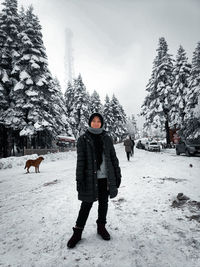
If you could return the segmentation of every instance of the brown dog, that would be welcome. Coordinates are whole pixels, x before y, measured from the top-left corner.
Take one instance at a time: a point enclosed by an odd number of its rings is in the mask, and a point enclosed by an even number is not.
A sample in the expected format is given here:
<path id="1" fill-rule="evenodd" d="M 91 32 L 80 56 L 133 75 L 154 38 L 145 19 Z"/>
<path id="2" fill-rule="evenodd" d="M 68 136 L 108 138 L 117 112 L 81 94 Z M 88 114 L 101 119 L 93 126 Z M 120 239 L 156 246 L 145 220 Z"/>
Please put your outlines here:
<path id="1" fill-rule="evenodd" d="M 35 168 L 35 172 L 38 173 L 39 171 L 39 166 L 42 160 L 44 160 L 44 158 L 42 157 L 38 157 L 37 159 L 33 160 L 27 160 L 26 163 L 24 170 L 25 169 L 27 168 L 27 173 L 29 173 L 29 168 L 32 166 L 36 167 Z"/>

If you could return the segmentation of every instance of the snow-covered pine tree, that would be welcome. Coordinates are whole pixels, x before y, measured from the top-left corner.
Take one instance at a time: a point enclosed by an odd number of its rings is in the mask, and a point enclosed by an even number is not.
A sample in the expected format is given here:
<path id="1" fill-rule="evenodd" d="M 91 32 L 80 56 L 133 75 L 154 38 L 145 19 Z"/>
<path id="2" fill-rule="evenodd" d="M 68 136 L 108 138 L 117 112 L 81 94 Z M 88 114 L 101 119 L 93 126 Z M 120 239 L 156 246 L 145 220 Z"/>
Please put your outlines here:
<path id="1" fill-rule="evenodd" d="M 53 91 L 52 93 L 52 97 L 51 101 L 52 105 L 52 112 L 54 121 L 56 126 L 56 130 L 57 134 L 61 134 L 71 136 L 72 134 L 71 128 L 69 123 L 68 121 L 68 117 L 67 110 L 65 105 L 65 101 L 62 93 L 60 84 L 58 79 L 56 78 L 54 78 L 52 83 L 52 87 L 51 87 Z"/>
<path id="2" fill-rule="evenodd" d="M 89 113 L 89 117 L 91 114 L 90 108 L 91 106 L 91 98 L 90 94 L 86 89 L 86 96 Z"/>
<path id="3" fill-rule="evenodd" d="M 43 41 L 43 37 L 41 31 L 41 26 L 38 18 L 33 12 L 33 8 L 32 6 L 27 9 L 26 14 L 21 13 L 21 31 L 19 36 L 22 46 L 19 60 L 15 63 L 16 72 L 18 72 L 19 80 L 12 90 L 12 101 L 17 115 L 21 112 L 21 116 L 15 124 L 21 130 L 20 135 L 25 137 L 30 136 L 37 140 L 36 143 L 40 146 L 46 146 L 50 147 L 52 139 L 57 135 L 57 127 L 53 117 L 54 112 L 53 111 L 52 98 L 54 91 L 52 88 L 52 77 L 48 67 L 47 57 Z"/>
<path id="4" fill-rule="evenodd" d="M 2 4 L 4 6 L 0 14 L 0 134 L 5 137 L 3 139 L 3 144 L 0 140 L 0 146 L 4 150 L 0 152 L 3 156 L 9 156 L 11 151 L 12 141 L 11 143 L 12 135 L 12 131 L 10 122 L 6 118 L 6 111 L 10 106 L 10 92 L 12 88 L 16 82 L 16 78 L 14 73 L 12 73 L 15 60 L 18 58 L 19 54 L 18 52 L 20 48 L 18 36 L 19 30 L 19 17 L 17 11 L 17 0 L 4 0 Z"/>
<path id="5" fill-rule="evenodd" d="M 15 131 L 13 132 L 18 132 L 16 135 L 19 135 L 19 132 L 26 124 L 24 120 L 24 115 L 22 109 L 23 105 L 26 103 L 25 100 L 25 94 L 24 90 L 20 90 L 16 92 L 15 91 L 14 89 L 16 85 L 20 80 L 20 68 L 19 63 L 20 59 L 22 56 L 23 47 L 24 43 L 22 42 L 20 37 L 21 35 L 21 31 L 23 31 L 25 26 L 24 18 L 25 18 L 24 8 L 22 7 L 19 15 L 18 15 L 20 22 L 18 37 L 19 43 L 19 49 L 18 53 L 19 53 L 17 60 L 14 61 L 13 64 L 12 74 L 15 75 L 16 79 L 15 84 L 11 87 L 10 94 L 10 104 L 8 108 L 5 113 L 5 118 L 4 120 L 6 125 L 9 125 Z"/>
<path id="6" fill-rule="evenodd" d="M 97 112 L 102 113 L 103 106 L 102 106 L 99 94 L 96 91 L 95 89 L 90 98 L 91 106 L 90 104 L 90 109 L 91 113 Z"/>
<path id="7" fill-rule="evenodd" d="M 127 116 L 122 105 L 121 105 L 118 100 L 119 106 L 120 116 L 120 120 L 119 122 L 120 126 L 121 130 L 120 128 L 120 134 L 119 139 L 120 141 L 125 137 L 123 136 L 127 133 L 127 129 L 126 125 L 127 121 Z"/>
<path id="8" fill-rule="evenodd" d="M 176 60 L 173 71 L 174 80 L 172 88 L 172 93 L 171 100 L 172 98 L 172 103 L 170 111 L 170 115 L 171 125 L 177 129 L 179 129 L 179 130 L 184 127 L 186 110 L 186 104 L 187 102 L 186 95 L 188 91 L 189 78 L 191 73 L 191 64 L 188 63 L 188 58 L 186 57 L 186 53 L 182 46 L 180 46 L 177 53 Z"/>
<path id="9" fill-rule="evenodd" d="M 187 102 L 185 120 L 186 118 L 186 124 L 184 129 L 183 130 L 183 135 L 186 137 L 194 138 L 196 139 L 200 139 L 200 114 L 199 110 L 200 100 L 200 42 L 198 42 L 194 52 L 193 54 L 191 75 L 189 81 L 189 89 L 186 96 Z"/>
<path id="10" fill-rule="evenodd" d="M 112 129 L 114 122 L 114 120 L 110 104 L 110 100 L 108 96 L 109 95 L 106 95 L 105 102 L 103 108 L 103 115 L 105 123 L 105 128 L 109 133 L 112 137 L 113 136 L 112 133 Z"/>
<path id="11" fill-rule="evenodd" d="M 127 120 L 126 127 L 129 134 L 130 135 L 135 138 L 137 138 L 138 134 L 137 121 L 136 123 L 135 115 L 132 114 L 132 115 L 127 118 Z"/>
<path id="12" fill-rule="evenodd" d="M 71 125 L 72 131 L 75 138 L 77 138 L 86 130 L 88 126 L 89 114 L 89 101 L 88 95 L 86 91 L 86 88 L 82 80 L 82 78 L 80 74 L 79 74 L 78 78 L 74 80 L 74 100 L 72 105 L 72 109 L 73 109 L 70 115 L 69 121 Z"/>
<path id="13" fill-rule="evenodd" d="M 189 82 L 189 90 L 187 95 L 188 99 L 188 106 L 192 108 L 194 108 L 198 102 L 198 98 L 200 93 L 200 42 L 198 42 L 194 52 L 193 55 L 192 61 L 192 65 L 191 76 Z"/>
<path id="14" fill-rule="evenodd" d="M 197 103 L 195 107 L 192 111 L 193 112 L 193 116 L 194 120 L 193 121 L 189 121 L 189 123 L 192 123 L 192 128 L 190 124 L 189 125 L 185 124 L 188 126 L 189 126 L 189 136 L 187 137 L 194 139 L 195 139 L 196 143 L 198 139 L 198 142 L 200 142 L 200 94 L 198 97 Z"/>
<path id="15" fill-rule="evenodd" d="M 159 39 L 159 45 L 157 51 L 157 55 L 153 63 L 153 68 L 151 77 L 146 87 L 147 95 L 142 106 L 142 110 L 141 114 L 145 117 L 146 121 L 145 124 L 146 126 L 150 125 L 156 128 L 160 126 L 161 130 L 165 129 L 166 135 L 167 144 L 170 144 L 169 125 L 170 120 L 169 113 L 172 102 L 171 95 L 172 91 L 173 77 L 172 70 L 173 72 L 173 61 L 170 54 L 168 54 L 168 46 L 166 41 L 163 37 Z"/>
<path id="16" fill-rule="evenodd" d="M 68 116 L 70 118 L 71 113 L 73 110 L 74 94 L 74 88 L 70 81 L 68 81 L 67 87 L 65 92 L 64 95 L 65 104 Z"/>
<path id="17" fill-rule="evenodd" d="M 118 100 L 115 96 L 114 93 L 110 102 L 110 108 L 113 115 L 113 122 L 114 122 L 112 126 L 112 132 L 111 134 L 114 140 L 116 141 L 120 141 L 124 136 L 127 132 L 126 123 L 126 115 L 124 111 L 122 106 L 120 104 Z"/>

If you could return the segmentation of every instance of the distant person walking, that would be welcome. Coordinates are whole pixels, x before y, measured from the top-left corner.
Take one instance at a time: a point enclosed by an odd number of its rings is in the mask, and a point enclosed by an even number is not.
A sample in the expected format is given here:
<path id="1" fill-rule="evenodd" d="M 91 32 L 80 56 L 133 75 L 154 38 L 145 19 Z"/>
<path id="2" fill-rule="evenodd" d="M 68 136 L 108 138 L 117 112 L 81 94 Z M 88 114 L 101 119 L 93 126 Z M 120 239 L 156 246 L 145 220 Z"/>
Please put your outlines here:
<path id="1" fill-rule="evenodd" d="M 134 148 L 135 144 L 134 139 L 133 140 L 130 135 L 130 138 L 130 139 L 132 143 L 131 148 L 131 156 L 135 155 L 134 154 Z"/>
<path id="2" fill-rule="evenodd" d="M 132 142 L 128 136 L 127 138 L 124 142 L 125 150 L 127 157 L 128 162 L 130 159 L 131 152 Z"/>
<path id="3" fill-rule="evenodd" d="M 121 182 L 121 172 L 118 159 L 110 136 L 106 132 L 103 127 L 104 123 L 103 117 L 98 112 L 91 115 L 89 122 L 89 126 L 85 133 L 81 136 L 79 138 L 77 142 L 77 155 L 76 176 L 78 196 L 78 199 L 82 201 L 76 223 L 75 227 L 73 227 L 73 234 L 69 240 L 67 246 L 71 248 L 75 247 L 77 243 L 81 240 L 82 232 L 85 226 L 91 208 L 94 202 L 98 200 L 98 217 L 96 222 L 97 224 L 97 233 L 105 240 L 110 240 L 110 235 L 105 227 L 108 207 L 108 197 L 113 198 L 118 195 L 118 189 Z"/>

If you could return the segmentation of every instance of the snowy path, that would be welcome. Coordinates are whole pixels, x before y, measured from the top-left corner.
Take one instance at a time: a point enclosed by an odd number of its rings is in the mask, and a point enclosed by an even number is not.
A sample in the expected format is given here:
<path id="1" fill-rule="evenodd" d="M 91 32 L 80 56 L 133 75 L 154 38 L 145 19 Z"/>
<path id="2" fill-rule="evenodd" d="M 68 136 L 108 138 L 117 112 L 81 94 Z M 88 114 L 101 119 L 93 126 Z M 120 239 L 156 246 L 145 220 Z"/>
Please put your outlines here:
<path id="1" fill-rule="evenodd" d="M 96 235 L 96 228 L 97 202 L 93 206 L 83 235 L 83 239 L 75 249 L 69 250 L 66 245 L 72 231 L 80 205 L 75 188 L 75 175 L 76 153 L 71 151 L 59 160 L 51 161 L 50 156 L 46 156 L 45 160 L 41 165 L 41 174 L 35 174 L 31 168 L 31 174 L 24 174 L 23 166 L 13 167 L 12 169 L 0 170 L 0 266 L 49 266 L 84 267 L 92 266 L 104 267 L 108 266 L 113 267 L 135 267 L 195 267 L 200 266 L 200 222 L 188 218 L 194 215 L 200 215 L 200 210 L 196 206 L 184 205 L 180 208 L 173 208 L 171 204 L 180 191 L 193 200 L 200 201 L 200 157 L 194 157 L 176 156 L 174 150 L 168 150 L 162 153 L 153 153 L 136 149 L 134 158 L 127 162 L 123 146 L 119 144 L 116 149 L 122 171 L 123 179 L 117 198 L 110 200 L 107 227 L 112 237 L 111 241 L 105 242 Z M 52 184 L 45 184 L 52 181 L 56 181 Z"/>

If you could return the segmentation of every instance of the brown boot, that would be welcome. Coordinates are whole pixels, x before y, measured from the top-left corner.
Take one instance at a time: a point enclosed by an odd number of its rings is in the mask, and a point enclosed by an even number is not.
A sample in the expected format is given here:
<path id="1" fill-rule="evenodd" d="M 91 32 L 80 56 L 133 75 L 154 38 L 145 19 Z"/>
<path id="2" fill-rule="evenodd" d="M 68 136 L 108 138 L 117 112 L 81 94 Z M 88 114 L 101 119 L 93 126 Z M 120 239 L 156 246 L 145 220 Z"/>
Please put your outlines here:
<path id="1" fill-rule="evenodd" d="M 81 237 L 83 229 L 82 228 L 78 228 L 74 227 L 72 228 L 74 232 L 71 238 L 70 239 L 67 244 L 68 248 L 74 248 L 76 245 L 81 239 Z"/>
<path id="2" fill-rule="evenodd" d="M 105 226 L 105 224 L 99 223 L 97 223 L 97 233 L 105 240 L 110 240 L 110 235 L 106 229 Z"/>

